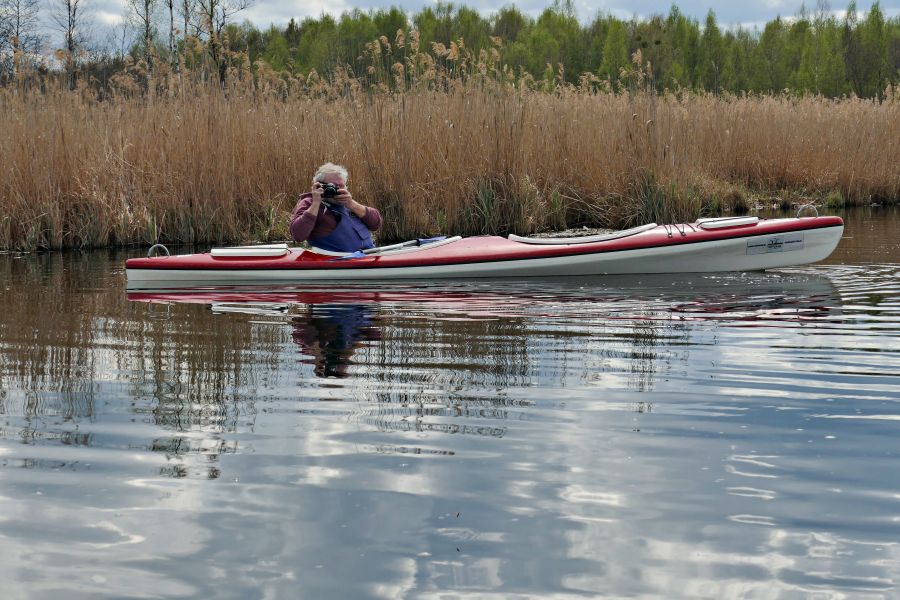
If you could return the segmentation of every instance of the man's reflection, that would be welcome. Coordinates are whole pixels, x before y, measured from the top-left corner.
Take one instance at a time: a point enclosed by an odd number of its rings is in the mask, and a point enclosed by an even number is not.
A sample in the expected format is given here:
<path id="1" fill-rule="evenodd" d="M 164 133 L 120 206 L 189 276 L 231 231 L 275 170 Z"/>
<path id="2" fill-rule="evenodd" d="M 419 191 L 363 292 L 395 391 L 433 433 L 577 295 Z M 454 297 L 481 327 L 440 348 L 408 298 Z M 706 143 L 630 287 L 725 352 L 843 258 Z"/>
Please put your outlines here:
<path id="1" fill-rule="evenodd" d="M 381 339 L 380 329 L 373 323 L 377 320 L 373 306 L 362 304 L 311 304 L 306 307 L 302 313 L 292 317 L 291 321 L 294 329 L 292 335 L 293 341 L 302 348 L 302 352 L 313 359 L 314 373 L 320 377 L 346 377 L 353 353 L 363 342 Z"/>

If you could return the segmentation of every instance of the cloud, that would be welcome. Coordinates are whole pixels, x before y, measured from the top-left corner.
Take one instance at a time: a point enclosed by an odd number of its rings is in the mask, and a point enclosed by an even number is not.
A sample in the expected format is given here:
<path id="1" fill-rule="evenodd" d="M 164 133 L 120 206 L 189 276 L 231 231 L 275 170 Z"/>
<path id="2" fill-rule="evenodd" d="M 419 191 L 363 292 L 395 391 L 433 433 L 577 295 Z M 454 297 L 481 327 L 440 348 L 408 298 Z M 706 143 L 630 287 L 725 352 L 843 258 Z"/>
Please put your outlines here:
<path id="1" fill-rule="evenodd" d="M 93 12 L 99 24 L 106 26 L 116 26 L 122 23 L 125 19 L 124 11 L 114 12 L 110 12 L 106 10 L 97 10 Z"/>
<path id="2" fill-rule="evenodd" d="M 314 0 L 300 4 L 290 0 L 266 0 L 257 3 L 246 10 L 238 14 L 237 19 L 251 21 L 258 27 L 265 28 L 272 24 L 283 26 L 292 18 L 299 20 L 308 17 L 317 18 L 324 14 L 329 14 L 333 16 L 338 16 L 345 12 L 364 7 L 358 4 L 353 4 L 344 0 Z"/>

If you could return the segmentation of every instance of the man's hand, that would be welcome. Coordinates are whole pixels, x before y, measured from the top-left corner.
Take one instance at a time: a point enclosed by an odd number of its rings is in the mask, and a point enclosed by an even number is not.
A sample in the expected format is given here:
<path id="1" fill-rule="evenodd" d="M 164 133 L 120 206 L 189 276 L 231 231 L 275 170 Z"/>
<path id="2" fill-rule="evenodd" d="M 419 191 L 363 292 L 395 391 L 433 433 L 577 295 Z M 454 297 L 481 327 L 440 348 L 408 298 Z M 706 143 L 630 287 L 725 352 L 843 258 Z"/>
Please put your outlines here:
<path id="1" fill-rule="evenodd" d="M 314 180 L 311 191 L 312 195 L 312 201 L 317 207 L 323 196 L 323 187 L 321 183 Z"/>
<path id="2" fill-rule="evenodd" d="M 350 192 L 348 188 L 344 187 L 338 188 L 338 190 L 333 200 L 335 204 L 340 204 L 345 206 L 350 207 L 354 201 Z"/>
<path id="3" fill-rule="evenodd" d="M 355 201 L 347 187 L 340 188 L 334 199 L 334 202 L 345 206 L 354 214 L 359 218 L 363 218 L 366 213 L 366 207 Z"/>

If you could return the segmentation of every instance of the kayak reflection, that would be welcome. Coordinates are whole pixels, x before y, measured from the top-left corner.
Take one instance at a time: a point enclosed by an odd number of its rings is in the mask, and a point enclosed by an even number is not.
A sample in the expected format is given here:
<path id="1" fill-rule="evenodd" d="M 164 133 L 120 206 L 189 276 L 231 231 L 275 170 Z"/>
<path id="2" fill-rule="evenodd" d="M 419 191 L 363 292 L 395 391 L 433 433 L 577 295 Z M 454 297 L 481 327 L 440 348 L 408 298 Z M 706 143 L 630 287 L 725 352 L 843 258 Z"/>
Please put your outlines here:
<path id="1" fill-rule="evenodd" d="M 553 317 L 580 317 L 583 309 L 611 320 L 647 319 L 750 322 L 793 317 L 798 320 L 840 316 L 841 296 L 828 276 L 810 271 L 675 276 L 658 275 L 582 278 L 504 280 L 500 283 L 475 280 L 446 283 L 414 282 L 374 284 L 289 286 L 227 287 L 129 291 L 128 300 L 164 304 L 208 304 L 214 313 L 241 313 L 311 319 L 317 317 L 297 315 L 296 306 L 319 307 L 310 314 L 327 316 L 338 306 L 356 306 L 356 312 L 367 312 L 370 319 L 378 307 L 393 306 L 424 308 L 471 317 L 536 317 L 550 309 Z M 344 317 L 335 313 L 333 322 Z M 346 318 L 355 323 L 348 311 Z"/>
<path id="2" fill-rule="evenodd" d="M 292 314 L 290 321 L 293 328 L 292 339 L 313 362 L 315 375 L 322 377 L 346 377 L 356 348 L 365 342 L 381 340 L 381 333 L 376 324 L 377 318 L 372 304 L 310 304 L 305 306 L 299 314 Z"/>
<path id="3" fill-rule="evenodd" d="M 658 276 L 522 281 L 347 285 L 259 288 L 254 290 L 218 288 L 130 292 L 128 299 L 152 303 L 209 305 L 211 315 L 241 313 L 252 317 L 226 321 L 229 328 L 251 327 L 242 338 L 214 344 L 229 347 L 234 344 L 276 356 L 283 351 L 284 341 L 296 343 L 313 367 L 313 378 L 354 376 L 391 391 L 379 394 L 379 402 L 403 404 L 421 399 L 436 389 L 521 389 L 536 385 L 621 387 L 644 393 L 672 381 L 672 373 L 689 371 L 700 363 L 717 365 L 710 377 L 715 378 L 721 365 L 736 366 L 747 359 L 746 352 L 778 353 L 778 347 L 801 347 L 809 343 L 809 325 L 819 330 L 840 328 L 844 318 L 841 296 L 829 277 L 810 271 L 683 277 Z M 723 354 L 720 340 L 735 334 L 755 348 Z M 199 327 L 194 310 L 172 308 L 173 318 Z M 776 344 L 764 332 L 773 329 L 780 331 Z M 286 334 L 266 324 L 288 324 Z M 213 327 L 210 336 L 219 337 L 225 328 Z M 198 363 L 197 369 L 209 369 L 209 363 Z"/>

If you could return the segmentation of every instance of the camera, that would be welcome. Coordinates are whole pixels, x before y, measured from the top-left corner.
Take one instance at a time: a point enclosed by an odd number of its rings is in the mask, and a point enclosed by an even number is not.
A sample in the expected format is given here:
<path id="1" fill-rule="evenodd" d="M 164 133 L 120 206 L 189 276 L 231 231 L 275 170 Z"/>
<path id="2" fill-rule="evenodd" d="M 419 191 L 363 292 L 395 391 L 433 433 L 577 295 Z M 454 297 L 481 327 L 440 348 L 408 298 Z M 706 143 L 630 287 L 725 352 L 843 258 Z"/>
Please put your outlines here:
<path id="1" fill-rule="evenodd" d="M 336 185 L 332 183 L 322 183 L 323 193 L 323 198 L 333 198 L 338 194 L 338 189 Z"/>

